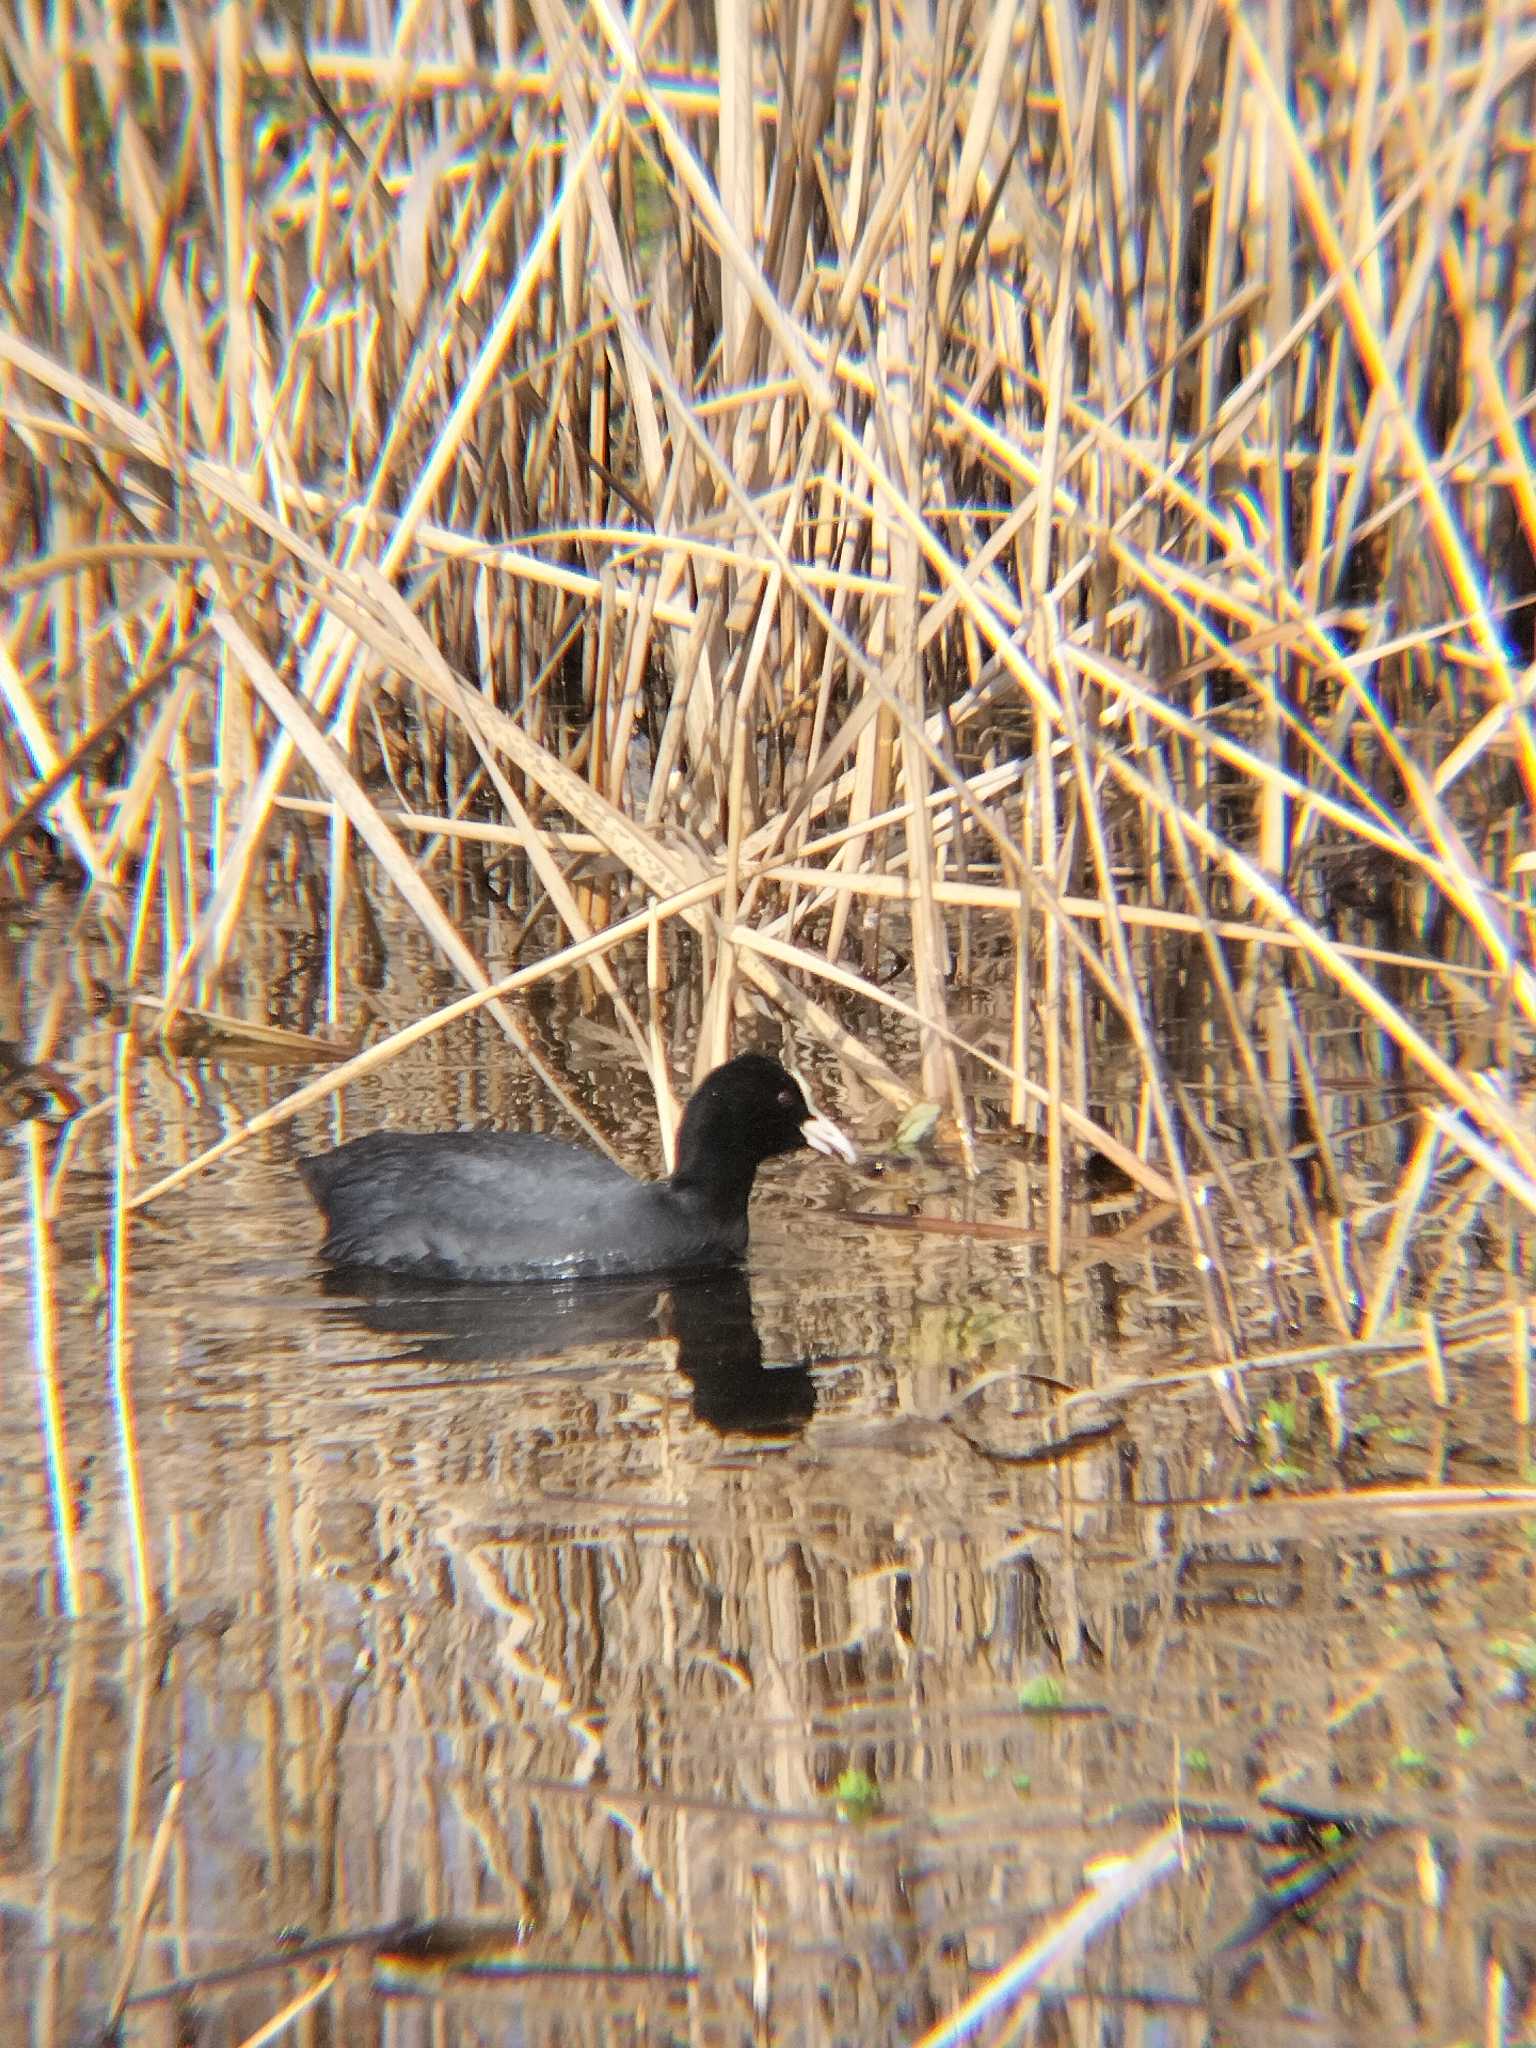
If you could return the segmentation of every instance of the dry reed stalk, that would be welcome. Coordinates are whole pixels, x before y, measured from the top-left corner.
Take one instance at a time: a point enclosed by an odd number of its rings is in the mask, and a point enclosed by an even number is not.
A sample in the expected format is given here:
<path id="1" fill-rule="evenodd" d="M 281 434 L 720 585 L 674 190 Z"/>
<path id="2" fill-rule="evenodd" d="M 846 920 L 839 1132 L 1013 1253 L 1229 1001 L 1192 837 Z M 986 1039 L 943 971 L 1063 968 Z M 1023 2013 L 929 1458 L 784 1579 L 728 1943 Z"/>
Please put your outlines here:
<path id="1" fill-rule="evenodd" d="M 120 2024 L 139 1964 L 145 1933 L 175 1835 L 177 1821 L 185 1787 L 184 1780 L 176 1779 L 167 1792 L 143 1872 L 136 1906 L 126 1924 L 115 1990 L 109 2006 L 106 2031 L 110 2033 Z"/>
<path id="2" fill-rule="evenodd" d="M 68 778 L 62 774 L 59 750 L 5 642 L 0 639 L 0 696 L 31 758 L 38 780 L 45 785 L 55 781 L 60 791 L 53 807 L 60 825 L 92 879 L 102 884 L 107 879 L 99 849 Z"/>
<path id="3" fill-rule="evenodd" d="M 1434 1405 L 1442 1410 L 1450 1407 L 1450 1397 L 1438 1327 L 1434 1317 L 1429 1312 L 1420 1312 L 1419 1323 L 1424 1348 L 1425 1374 Z"/>
<path id="4" fill-rule="evenodd" d="M 116 1040 L 114 1064 L 114 1127 L 111 1224 L 108 1251 L 108 1345 L 111 1398 L 116 1421 L 124 1491 L 134 1608 L 142 1623 L 154 1613 L 157 1604 L 146 1533 L 137 1424 L 131 1382 L 131 1345 L 128 1309 L 130 1283 L 128 1198 L 133 1151 L 130 1076 L 134 1048 L 130 1036 L 123 1034 Z"/>
<path id="5" fill-rule="evenodd" d="M 1532 1335 L 1530 1306 L 1528 1300 L 1510 1303 L 1511 1342 L 1510 1353 L 1512 1373 L 1512 1410 L 1515 1426 L 1522 1431 L 1528 1431 L 1533 1418 L 1532 1387 Z"/>
<path id="6" fill-rule="evenodd" d="M 332 1990 L 340 1978 L 342 1965 L 334 1963 L 321 1972 L 274 2013 L 265 2023 L 243 2039 L 238 2048 L 263 2048 L 282 2037 L 295 2022 L 314 2009 Z"/>
<path id="7" fill-rule="evenodd" d="M 977 2026 L 1011 2007 L 1010 2022 L 1016 2026 L 1038 2011 L 1040 1997 L 1060 1975 L 1080 1962 L 1085 1949 L 1163 1878 L 1194 1863 L 1178 1819 L 1145 1839 L 1132 1853 L 1108 1860 L 1094 1875 L 1080 1899 L 1015 1956 L 1009 1964 L 989 1977 L 954 2013 L 922 2036 L 917 2048 L 955 2048 L 976 2033 Z"/>
<path id="8" fill-rule="evenodd" d="M 25 1122 L 27 1185 L 31 1243 L 32 1318 L 33 1365 L 59 1577 L 60 1606 L 65 1616 L 74 1619 L 82 1613 L 73 1488 L 66 1443 L 64 1407 L 58 1369 L 54 1265 L 46 1208 L 42 1128 L 35 1118 Z"/>

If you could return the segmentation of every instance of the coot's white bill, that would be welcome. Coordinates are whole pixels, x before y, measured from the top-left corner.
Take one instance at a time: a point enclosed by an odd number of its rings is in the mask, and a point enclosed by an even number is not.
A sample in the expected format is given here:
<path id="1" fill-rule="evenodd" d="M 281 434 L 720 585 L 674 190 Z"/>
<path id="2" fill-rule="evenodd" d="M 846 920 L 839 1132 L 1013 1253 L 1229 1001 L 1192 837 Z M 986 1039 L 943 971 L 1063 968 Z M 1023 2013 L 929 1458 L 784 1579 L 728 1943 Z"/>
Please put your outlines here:
<path id="1" fill-rule="evenodd" d="M 819 1114 L 814 1114 L 799 1126 L 801 1134 L 808 1146 L 825 1156 L 840 1158 L 850 1164 L 857 1163 L 860 1156 L 856 1145 L 832 1120 Z"/>

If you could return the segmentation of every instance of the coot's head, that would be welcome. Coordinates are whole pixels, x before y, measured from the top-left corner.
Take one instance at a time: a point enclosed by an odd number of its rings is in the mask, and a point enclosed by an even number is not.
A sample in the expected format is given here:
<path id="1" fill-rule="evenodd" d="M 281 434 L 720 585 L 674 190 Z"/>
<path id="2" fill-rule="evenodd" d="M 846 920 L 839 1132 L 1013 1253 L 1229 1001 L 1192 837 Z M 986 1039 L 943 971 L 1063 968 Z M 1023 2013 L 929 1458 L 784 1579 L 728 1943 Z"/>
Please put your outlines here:
<path id="1" fill-rule="evenodd" d="M 706 1077 L 688 1103 L 679 1134 L 674 1184 L 750 1182 L 758 1164 L 768 1158 L 806 1147 L 853 1162 L 859 1157 L 855 1146 L 834 1123 L 813 1111 L 799 1084 L 775 1059 L 749 1052 L 717 1068 Z"/>

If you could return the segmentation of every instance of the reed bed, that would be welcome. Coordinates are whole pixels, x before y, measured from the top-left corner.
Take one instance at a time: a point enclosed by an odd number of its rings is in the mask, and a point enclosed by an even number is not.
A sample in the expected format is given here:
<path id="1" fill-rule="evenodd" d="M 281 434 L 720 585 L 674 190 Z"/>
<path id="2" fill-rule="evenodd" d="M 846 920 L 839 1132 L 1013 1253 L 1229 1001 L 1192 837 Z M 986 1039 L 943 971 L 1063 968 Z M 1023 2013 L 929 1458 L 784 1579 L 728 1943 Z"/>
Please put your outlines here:
<path id="1" fill-rule="evenodd" d="M 1536 2015 L 1528 1856 L 1532 954 L 1536 7 L 998 5 L 567 9 L 558 0 L 0 8 L 0 897 L 0 1093 L 26 1126 L 0 1264 L 30 1271 L 34 1399 L 1 1479 L 7 1904 L 0 2011 L 39 2040 L 78 2038 L 82 2012 L 130 2040 L 385 2037 L 387 1997 L 430 1984 L 442 2039 L 482 2037 L 466 1942 L 503 1942 L 540 2039 L 994 2040 L 1094 2023 L 1196 2040 L 1271 1960 L 1270 2019 L 1515 2041 Z M 723 1455 L 684 1384 L 638 1359 L 501 1378 L 367 1344 L 252 1255 L 250 1223 L 292 1197 L 288 1167 L 253 1141 L 451 1032 L 503 1036 L 567 1114 L 605 1141 L 550 992 L 646 1071 L 667 1129 L 674 1083 L 751 1040 L 800 1054 L 874 1132 L 925 1101 L 983 1169 L 939 1216 L 877 1188 L 819 1222 L 824 1271 L 784 1261 L 816 1430 Z M 1266 1940 L 1274 1888 L 1242 1852 L 1320 1788 L 1370 1886 L 1290 1895 L 1292 1947 Z M 236 1034 L 279 1064 L 227 1094 L 138 1050 Z M 1084 1216 L 1093 1152 L 1129 1178 L 1112 1240 Z M 198 1217 L 167 1196 L 234 1152 Z M 1025 1709 L 1037 1663 L 1068 1681 Z M 284 947 L 319 993 L 288 999 Z"/>
<path id="2" fill-rule="evenodd" d="M 1530 946 L 1535 477 L 1530 457 L 1536 198 L 1530 167 L 1536 8 L 965 5 L 692 11 L 493 5 L 172 8 L 19 7 L 0 22 L 5 266 L 0 328 L 1 693 L 7 890 L 22 901 L 63 871 L 160 1031 L 228 990 L 252 912 L 301 865 L 329 983 L 320 1038 L 360 1029 L 346 935 L 389 899 L 418 921 L 463 992 L 415 1033 L 483 1005 L 574 1115 L 582 1107 L 518 998 L 533 985 L 579 976 L 670 1105 L 665 1018 L 686 1005 L 702 1069 L 747 1027 L 836 1058 L 854 1088 L 1038 1133 L 1048 1262 L 1060 1268 L 1080 1148 L 1105 1149 L 1180 1224 L 1219 1358 L 1247 1341 L 1232 1262 L 1271 1239 L 1233 1171 L 1266 1159 L 1306 1266 L 1297 1312 L 1367 1340 L 1400 1305 L 1405 1243 L 1450 1203 L 1523 1287 L 1536 1151 L 1521 1091 L 1536 1001 Z M 1363 1195 L 1347 1093 L 1387 1083 L 1403 1109 Z M 476 909 L 494 898 L 525 933 L 515 973 L 494 978 L 477 948 Z M 347 1081 L 358 1064 L 333 1066 L 260 1120 L 278 1121 Z M 1377 1248 L 1362 1280 L 1349 1227 L 1365 1217 Z"/>

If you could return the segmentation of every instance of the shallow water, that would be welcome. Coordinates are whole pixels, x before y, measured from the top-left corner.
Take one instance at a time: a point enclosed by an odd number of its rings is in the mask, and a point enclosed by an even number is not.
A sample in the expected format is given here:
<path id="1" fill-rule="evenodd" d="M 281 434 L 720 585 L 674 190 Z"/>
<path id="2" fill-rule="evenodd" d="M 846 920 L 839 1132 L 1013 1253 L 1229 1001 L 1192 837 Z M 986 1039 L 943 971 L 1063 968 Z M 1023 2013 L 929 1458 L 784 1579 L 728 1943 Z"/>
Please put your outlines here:
<path id="1" fill-rule="evenodd" d="M 291 1152 L 337 1134 L 325 1112 L 244 1147 L 131 1222 L 123 1322 L 152 1616 L 138 1613 L 105 1265 L 116 1126 L 109 1109 L 82 1127 L 48 1238 L 79 1612 L 69 1620 L 41 1429 L 25 1177 L 11 1174 L 2 1235 L 10 1393 L 0 1427 L 0 2040 L 75 2043 L 97 2036 L 125 1985 L 124 2041 L 237 2044 L 299 1999 L 295 2038 L 343 2042 L 916 2042 L 1086 1895 L 1095 1858 L 1143 1855 L 1125 1903 L 1050 1980 L 1061 2011 L 1014 2034 L 1006 2003 L 970 2038 L 1137 2042 L 1513 2040 L 1532 1996 L 1536 1826 L 1529 1771 L 1536 1506 L 1511 1408 L 1509 1315 L 1491 1279 L 1442 1330 L 1450 1407 L 1434 1407 L 1417 1336 L 1400 1325 L 1346 1391 L 1341 1445 L 1310 1365 L 1255 1376 L 1256 1443 L 1236 1443 L 1206 1377 L 1197 1285 L 1180 1251 L 1129 1235 L 1134 1210 L 1073 1217 L 1084 1246 L 1056 1284 L 1028 1232 L 1031 1171 L 1007 1138 L 986 1141 L 979 1182 L 933 1156 L 869 1181 L 809 1158 L 764 1171 L 745 1287 L 364 1300 L 327 1290 Z M 294 1083 L 292 1070 L 142 1061 L 129 1078 L 132 1184 L 142 1186 Z M 349 1093 L 347 1130 L 529 1114 L 494 1036 L 469 1034 Z M 110 1102 L 114 1034 L 83 1024 L 64 1049 L 83 1096 Z M 650 1106 L 605 1068 L 592 1107 L 613 1132 L 651 1131 Z M 921 1218 L 1019 1224 L 1017 1241 L 923 1228 Z M 1179 1854 L 1158 1873 L 1144 1855 L 1181 1818 Z"/>

